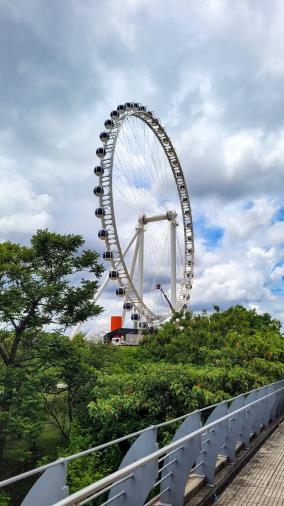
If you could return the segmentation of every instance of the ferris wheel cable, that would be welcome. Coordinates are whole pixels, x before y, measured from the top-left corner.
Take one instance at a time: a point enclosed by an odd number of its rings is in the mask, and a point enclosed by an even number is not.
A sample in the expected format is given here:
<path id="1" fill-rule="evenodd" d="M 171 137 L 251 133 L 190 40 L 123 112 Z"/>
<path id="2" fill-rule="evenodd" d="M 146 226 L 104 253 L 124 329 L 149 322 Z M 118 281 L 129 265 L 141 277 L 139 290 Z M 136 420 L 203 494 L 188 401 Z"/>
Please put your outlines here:
<path id="1" fill-rule="evenodd" d="M 134 183 L 135 182 L 130 181 L 126 174 L 124 167 L 127 164 L 124 164 L 123 160 L 120 159 L 120 155 L 118 155 L 118 161 L 120 168 L 120 182 L 124 184 L 124 188 L 126 196 L 127 199 L 127 195 L 129 199 L 133 204 L 134 200 L 141 211 L 143 207 L 143 201 L 141 198 L 141 189 L 139 188 L 140 189 L 135 188 Z"/>
<path id="2" fill-rule="evenodd" d="M 165 187 L 162 176 L 163 172 L 160 170 L 155 170 L 154 172 L 156 183 L 157 181 L 157 187 L 160 188 L 160 194 L 163 202 L 167 201 L 166 200 L 166 196 Z M 150 162 L 152 166 L 156 167 L 156 165 L 151 148 L 150 149 L 149 135 L 147 134 L 145 138 L 145 147 L 148 147 L 145 151 L 146 155 L 150 158 Z M 158 142 L 154 145 L 158 146 Z"/>
<path id="3" fill-rule="evenodd" d="M 137 180 L 136 182 L 128 178 L 129 185 L 131 186 L 133 190 L 139 197 L 139 207 L 141 214 L 145 206 L 145 202 L 147 202 L 148 194 L 145 189 L 145 182 L 142 180 L 140 181 L 139 188 L 135 188 L 136 185 L 137 187 Z"/>
<path id="4" fill-rule="evenodd" d="M 116 155 L 117 156 L 120 167 L 120 169 L 124 176 L 125 180 L 129 182 L 131 187 L 132 185 L 133 187 L 133 179 L 132 182 L 129 176 L 131 174 L 132 176 L 132 171 L 126 171 L 126 167 L 130 167 L 128 162 L 124 160 L 124 155 L 123 151 L 126 152 L 126 144 L 124 145 L 123 137 L 124 133 L 123 127 L 122 125 L 120 132 L 120 136 L 117 142 Z M 132 160 L 131 166 L 135 166 L 135 163 L 133 159 L 132 150 L 131 150 L 128 145 L 127 155 L 128 159 L 130 156 Z"/>
<path id="5" fill-rule="evenodd" d="M 153 293 L 157 295 L 156 289 L 156 285 L 160 280 L 162 272 L 162 264 L 158 262 L 156 264 L 156 268 L 153 274 L 152 283 Z M 167 226 L 167 231 L 163 241 L 161 239 L 160 241 L 159 248 L 162 252 L 162 256 L 164 256 L 165 252 L 168 251 L 167 245 L 169 236 L 169 230 Z M 153 234 L 152 236 L 148 236 L 149 242 L 150 242 L 152 247 L 148 249 L 154 254 L 157 249 L 157 245 L 155 240 L 154 239 Z"/>
<path id="6" fill-rule="evenodd" d="M 127 207 L 132 210 L 133 210 L 133 206 L 129 204 L 126 204 L 125 201 L 124 201 L 117 199 L 113 199 L 114 202 L 119 206 L 123 206 Z M 123 219 L 125 218 L 121 218 L 119 219 Z M 126 217 L 125 219 L 127 219 Z M 129 221 L 129 218 L 128 219 Z"/>
<path id="7" fill-rule="evenodd" d="M 143 152 L 143 157 L 147 164 L 148 171 L 148 177 L 147 177 L 149 185 L 152 187 L 153 183 L 152 185 L 153 177 L 156 182 L 157 180 L 157 175 L 155 170 L 154 173 L 152 168 L 151 170 L 151 166 L 149 160 L 148 158 L 147 160 L 147 155 L 146 151 L 142 149 L 141 144 L 138 139 L 137 136 L 136 131 L 135 133 L 134 128 L 132 128 L 136 141 L 137 146 L 142 154 Z M 135 120 L 134 125 L 137 124 L 137 118 L 136 121 Z M 147 174 L 147 172 L 145 169 L 145 174 Z M 151 173 L 151 177 L 150 175 Z"/>
<path id="8" fill-rule="evenodd" d="M 137 145 L 144 160 L 146 166 L 150 171 L 148 172 L 152 172 L 152 176 L 153 178 L 157 183 L 160 188 L 161 194 L 163 191 L 163 189 L 160 178 L 159 177 L 159 172 L 155 171 L 151 171 L 150 165 L 150 163 L 147 159 L 147 154 L 146 152 L 142 150 L 141 146 L 137 139 L 136 138 L 137 144 Z M 148 144 L 148 140 L 147 138 L 147 142 Z M 146 140 L 146 135 L 145 138 Z"/>
<path id="9" fill-rule="evenodd" d="M 132 131 L 134 138 L 135 142 L 132 143 L 131 148 L 133 148 L 129 151 L 134 151 L 134 159 L 136 160 L 140 158 L 140 155 L 138 150 L 136 133 L 134 132 L 135 123 L 137 123 L 137 118 L 135 122 L 133 117 L 130 117 L 128 121 L 129 125 L 129 127 Z M 142 183 L 141 187 L 145 194 L 145 186 L 148 187 L 148 182 L 146 178 L 147 173 L 146 170 L 140 171 L 139 172 L 139 178 Z M 134 125 L 132 124 L 133 122 L 134 120 Z M 136 173 L 135 176 L 136 178 Z"/>
<path id="10" fill-rule="evenodd" d="M 136 202 L 136 207 L 142 208 L 141 207 L 141 202 L 137 200 L 139 197 L 136 192 L 133 191 L 133 186 L 129 181 L 126 175 L 125 168 L 124 168 L 126 164 L 124 162 L 122 158 L 121 160 L 121 155 L 117 149 L 116 159 L 116 163 L 119 167 L 119 178 L 117 179 L 120 184 L 116 183 L 118 184 L 115 185 L 120 187 L 120 193 L 123 193 L 125 197 L 126 201 L 127 201 L 131 202 L 134 207 Z M 121 187 L 121 182 L 124 186 L 124 192 L 122 192 Z"/>
<path id="11" fill-rule="evenodd" d="M 161 169 L 158 172 L 161 176 L 163 186 L 165 195 L 165 198 L 168 202 L 169 198 L 169 195 L 167 191 L 167 182 L 169 174 L 171 170 L 164 152 L 161 147 L 160 142 L 156 142 L 152 143 L 153 147 L 150 151 L 157 160 Z M 163 170 L 163 166 L 164 168 L 166 170 Z"/>
<path id="12" fill-rule="evenodd" d="M 147 164 L 149 169 L 148 172 L 150 174 L 152 169 L 152 171 L 152 176 L 156 184 L 156 190 L 158 190 L 160 195 L 162 196 L 162 201 L 165 198 L 163 194 L 163 187 L 161 183 L 161 179 L 159 175 L 159 171 L 154 170 L 153 172 L 152 168 L 153 164 L 149 160 L 149 156 L 148 159 Z M 148 132 L 146 136 L 145 129 L 145 122 L 144 125 L 144 147 L 148 141 Z M 148 151 L 144 150 L 143 151 L 143 155 L 144 159 L 147 159 L 147 155 Z M 141 152 L 142 152 L 141 146 L 142 145 L 138 142 Z M 146 138 L 147 136 L 147 140 L 146 142 Z"/>
<path id="13" fill-rule="evenodd" d="M 126 195 L 122 190 L 120 186 L 119 188 L 117 183 L 113 181 L 113 186 L 115 186 L 119 192 L 119 194 L 125 195 L 124 196 L 126 200 L 126 201 L 131 202 L 133 206 L 134 207 L 138 206 L 140 209 L 142 204 L 138 202 L 136 194 L 132 190 L 131 186 L 126 184 L 123 189 L 126 191 Z M 117 152 L 117 160 L 119 167 L 120 170 L 123 175 L 124 173 L 125 175 L 123 161 L 122 163 L 119 156 Z M 136 206 L 135 206 L 135 202 L 136 202 Z"/>
<path id="14" fill-rule="evenodd" d="M 164 203 L 166 200 L 166 190 L 162 177 L 160 177 L 160 171 L 155 171 L 156 175 L 157 174 L 160 181 L 162 192 L 162 193 L 164 197 Z M 149 155 L 152 161 L 153 166 L 155 166 L 155 160 L 153 159 L 153 155 L 150 148 L 149 142 L 149 138 L 147 137 L 146 137 L 146 142 L 148 150 Z"/>
<path id="15" fill-rule="evenodd" d="M 135 156 L 133 156 L 134 145 L 133 142 L 127 152 L 130 157 L 131 155 L 132 161 L 132 167 L 136 167 L 136 163 Z M 129 141 L 125 140 L 124 137 L 125 136 L 124 125 L 122 125 L 121 132 L 121 137 L 120 139 L 123 144 L 124 145 L 128 144 L 129 146 Z M 131 177 L 130 179 L 128 176 L 128 180 L 131 187 L 135 187 L 136 186 L 135 182 L 135 178 Z M 141 177 L 141 174 L 144 174 L 145 171 L 140 171 L 139 177 Z M 131 175 L 132 177 L 132 171 L 129 171 L 127 175 L 127 176 Z M 142 185 L 142 189 L 145 194 L 145 192 L 143 186 Z M 141 209 L 143 205 L 143 200 L 141 203 Z"/>
<path id="16" fill-rule="evenodd" d="M 136 199 L 135 195 L 131 195 L 131 193 L 128 187 L 126 186 L 124 186 L 124 190 L 121 189 L 121 184 L 120 186 L 117 182 L 113 182 L 113 188 L 114 188 L 119 192 L 120 196 L 123 196 L 125 201 L 128 202 L 129 206 L 130 206 L 131 204 L 132 208 L 137 209 L 138 203 L 137 199 Z M 136 206 L 134 200 L 134 198 L 136 201 Z"/>

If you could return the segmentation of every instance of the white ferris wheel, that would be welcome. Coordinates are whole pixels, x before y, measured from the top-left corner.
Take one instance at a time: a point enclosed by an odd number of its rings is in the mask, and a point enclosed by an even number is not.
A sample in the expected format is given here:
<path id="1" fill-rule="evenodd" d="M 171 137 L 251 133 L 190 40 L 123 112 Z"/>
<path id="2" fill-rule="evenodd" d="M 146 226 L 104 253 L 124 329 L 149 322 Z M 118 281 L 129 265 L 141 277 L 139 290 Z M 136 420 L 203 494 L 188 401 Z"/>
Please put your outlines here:
<path id="1" fill-rule="evenodd" d="M 109 298 L 120 297 L 123 321 L 129 319 L 141 328 L 158 325 L 170 317 L 173 311 L 182 312 L 186 307 L 189 300 L 192 284 L 194 256 L 194 243 L 191 210 L 187 187 L 180 163 L 170 138 L 153 113 L 139 103 L 129 103 L 119 106 L 110 113 L 110 118 L 105 121 L 105 131 L 99 135 L 103 145 L 95 150 L 100 162 L 93 170 L 98 179 L 93 194 L 99 199 L 95 214 L 102 224 L 97 236 L 105 242 L 103 257 L 109 264 L 107 275 L 95 298 L 96 302 L 106 289 Z M 114 280 L 116 284 L 111 291 L 106 286 Z"/>

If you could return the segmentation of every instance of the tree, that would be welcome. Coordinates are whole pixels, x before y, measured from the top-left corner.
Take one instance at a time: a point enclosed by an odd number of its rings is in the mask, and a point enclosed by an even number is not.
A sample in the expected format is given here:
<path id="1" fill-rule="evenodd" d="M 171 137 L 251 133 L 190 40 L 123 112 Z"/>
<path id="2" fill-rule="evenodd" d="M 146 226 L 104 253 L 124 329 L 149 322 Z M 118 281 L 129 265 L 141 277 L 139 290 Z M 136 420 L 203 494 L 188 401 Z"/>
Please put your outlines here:
<path id="1" fill-rule="evenodd" d="M 57 341 L 57 350 L 56 354 L 51 361 L 53 366 L 51 371 L 44 368 L 40 372 L 41 386 L 41 390 L 44 400 L 44 410 L 47 415 L 49 421 L 61 434 L 68 442 L 70 435 L 73 421 L 79 416 L 82 419 L 86 419 L 88 415 L 87 405 L 89 401 L 89 393 L 91 388 L 95 385 L 97 377 L 97 367 L 93 365 L 92 348 L 92 344 L 85 341 L 83 336 L 79 334 L 71 341 L 62 336 Z M 47 362 L 42 360 L 42 363 Z"/>
<path id="2" fill-rule="evenodd" d="M 41 356 L 41 340 L 43 341 L 44 330 L 55 328 L 60 335 L 69 327 L 100 313 L 102 309 L 93 303 L 92 299 L 97 289 L 97 278 L 101 276 L 103 268 L 98 262 L 98 254 L 91 250 L 83 250 L 84 240 L 80 235 L 62 235 L 40 229 L 31 239 L 30 247 L 8 242 L 0 243 L 0 358 L 2 365 L 0 376 L 2 383 L 0 391 L 0 461 L 4 452 L 8 428 L 11 423 L 11 412 L 19 393 L 31 378 L 31 370 Z M 89 280 L 91 274 L 96 280 Z M 49 342 L 47 348 L 51 351 Z"/>

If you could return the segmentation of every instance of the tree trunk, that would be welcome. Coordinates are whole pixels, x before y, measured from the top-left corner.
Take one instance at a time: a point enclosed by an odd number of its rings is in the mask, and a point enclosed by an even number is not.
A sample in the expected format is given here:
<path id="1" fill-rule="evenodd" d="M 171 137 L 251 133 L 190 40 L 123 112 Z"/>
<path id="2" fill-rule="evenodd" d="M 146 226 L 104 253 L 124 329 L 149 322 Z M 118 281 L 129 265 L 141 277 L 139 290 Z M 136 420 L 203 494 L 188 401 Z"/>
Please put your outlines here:
<path id="1" fill-rule="evenodd" d="M 7 437 L 7 432 L 9 421 L 9 415 L 12 403 L 13 397 L 13 388 L 11 388 L 11 377 L 10 375 L 12 371 L 12 365 L 8 365 L 10 366 L 5 366 L 5 369 L 3 381 L 3 389 L 2 398 L 0 401 L 0 461 L 2 460 L 4 455 Z"/>
<path id="2" fill-rule="evenodd" d="M 9 417 L 9 412 L 10 406 L 6 406 L 4 407 L 2 402 L 1 401 L 0 407 L 1 413 L 1 417 L 3 417 L 3 421 L 0 422 L 0 462 L 2 461 L 4 454 L 6 444 L 7 434 L 8 421 Z"/>

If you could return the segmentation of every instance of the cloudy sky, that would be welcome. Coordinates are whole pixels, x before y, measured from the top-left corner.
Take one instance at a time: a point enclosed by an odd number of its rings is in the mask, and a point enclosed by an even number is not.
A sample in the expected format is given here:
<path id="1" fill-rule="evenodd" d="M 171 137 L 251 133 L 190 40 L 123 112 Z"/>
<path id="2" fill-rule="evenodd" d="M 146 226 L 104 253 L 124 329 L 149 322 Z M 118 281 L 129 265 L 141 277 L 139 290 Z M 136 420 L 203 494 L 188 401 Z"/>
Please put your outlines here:
<path id="1" fill-rule="evenodd" d="M 103 0 L 0 0 L 0 56 L 1 60 L 0 99 L 0 239 L 26 243 L 36 228 L 45 227 L 64 233 L 81 233 L 90 247 L 99 248 L 92 190 L 95 183 L 92 169 L 96 161 L 95 152 L 104 121 L 118 104 L 129 100 L 138 101 L 155 111 L 174 142 L 186 175 L 192 206 L 196 246 L 196 264 L 191 306 L 198 311 L 218 303 L 222 308 L 239 303 L 265 311 L 284 321 L 284 104 L 284 3 L 280 0 Z M 104 326 L 104 316 L 98 323 Z"/>

